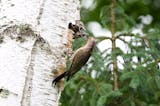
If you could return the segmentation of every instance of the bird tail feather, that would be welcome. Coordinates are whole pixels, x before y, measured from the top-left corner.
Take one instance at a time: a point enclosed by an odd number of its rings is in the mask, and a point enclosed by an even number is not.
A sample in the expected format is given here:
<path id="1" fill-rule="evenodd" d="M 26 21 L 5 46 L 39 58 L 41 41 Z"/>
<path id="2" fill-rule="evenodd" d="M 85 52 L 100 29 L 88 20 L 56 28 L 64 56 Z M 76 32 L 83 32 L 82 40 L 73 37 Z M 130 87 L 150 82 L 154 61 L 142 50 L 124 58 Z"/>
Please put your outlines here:
<path id="1" fill-rule="evenodd" d="M 67 72 L 65 72 L 55 78 L 52 82 L 52 86 L 53 84 L 56 85 L 57 83 L 58 82 L 63 78 L 66 76 Z"/>
<path id="2" fill-rule="evenodd" d="M 71 74 L 70 76 L 70 72 L 67 76 L 66 82 L 67 81 L 73 76 Z"/>

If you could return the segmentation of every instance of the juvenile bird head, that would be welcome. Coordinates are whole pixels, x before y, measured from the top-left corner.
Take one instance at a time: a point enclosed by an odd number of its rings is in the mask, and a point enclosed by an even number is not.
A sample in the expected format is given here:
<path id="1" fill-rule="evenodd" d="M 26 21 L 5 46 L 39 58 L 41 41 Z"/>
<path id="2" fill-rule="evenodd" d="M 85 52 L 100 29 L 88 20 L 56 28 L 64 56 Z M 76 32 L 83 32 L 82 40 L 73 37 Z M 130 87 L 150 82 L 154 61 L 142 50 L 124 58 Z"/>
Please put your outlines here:
<path id="1" fill-rule="evenodd" d="M 84 27 L 82 23 L 78 21 L 77 20 L 76 24 L 69 23 L 68 25 L 68 29 L 72 30 L 73 32 L 73 39 L 81 38 L 82 37 L 86 36 L 86 32 Z"/>

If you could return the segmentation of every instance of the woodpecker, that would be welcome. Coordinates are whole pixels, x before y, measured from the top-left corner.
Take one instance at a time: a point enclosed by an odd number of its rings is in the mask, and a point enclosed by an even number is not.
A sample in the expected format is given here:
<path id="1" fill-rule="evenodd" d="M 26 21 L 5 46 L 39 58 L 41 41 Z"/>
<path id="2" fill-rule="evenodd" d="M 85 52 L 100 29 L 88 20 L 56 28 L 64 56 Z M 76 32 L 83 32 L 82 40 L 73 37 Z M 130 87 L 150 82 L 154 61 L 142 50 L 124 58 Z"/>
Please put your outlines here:
<path id="1" fill-rule="evenodd" d="M 52 85 L 55 84 L 56 86 L 56 83 L 60 81 L 62 78 L 67 77 L 67 81 L 77 72 L 84 66 L 90 57 L 95 45 L 95 39 L 93 37 L 89 37 L 87 42 L 82 48 L 81 46 L 78 50 L 77 49 L 73 55 L 73 59 L 72 60 L 71 65 L 68 71 L 66 71 L 57 77 L 52 81 Z"/>

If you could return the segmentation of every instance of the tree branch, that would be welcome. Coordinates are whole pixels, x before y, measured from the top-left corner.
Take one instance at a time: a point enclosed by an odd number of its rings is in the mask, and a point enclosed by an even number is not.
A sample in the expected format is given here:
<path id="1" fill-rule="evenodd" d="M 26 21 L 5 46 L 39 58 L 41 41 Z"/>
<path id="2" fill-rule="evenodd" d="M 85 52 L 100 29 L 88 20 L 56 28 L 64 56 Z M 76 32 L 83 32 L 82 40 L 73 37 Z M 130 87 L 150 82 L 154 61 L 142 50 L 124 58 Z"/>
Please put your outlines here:
<path id="1" fill-rule="evenodd" d="M 110 12 L 111 18 L 111 26 L 112 40 L 112 54 L 115 50 L 116 46 L 116 42 L 114 41 L 116 41 L 115 30 L 115 16 L 114 12 L 115 2 L 117 1 L 113 0 L 112 0 L 111 5 L 111 14 Z M 113 68 L 114 82 L 114 90 L 118 90 L 119 89 L 118 86 L 118 70 L 117 63 L 116 54 L 114 54 L 113 57 Z"/>

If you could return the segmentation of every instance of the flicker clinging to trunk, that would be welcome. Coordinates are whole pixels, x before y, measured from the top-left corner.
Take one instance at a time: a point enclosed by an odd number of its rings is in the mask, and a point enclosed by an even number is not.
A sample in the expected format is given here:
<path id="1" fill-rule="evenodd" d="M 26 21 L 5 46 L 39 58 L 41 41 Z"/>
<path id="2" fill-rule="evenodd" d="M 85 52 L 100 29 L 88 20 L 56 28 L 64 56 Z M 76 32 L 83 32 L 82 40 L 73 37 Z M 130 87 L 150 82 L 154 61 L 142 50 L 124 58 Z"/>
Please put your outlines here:
<path id="1" fill-rule="evenodd" d="M 62 78 L 67 77 L 67 81 L 77 72 L 84 66 L 90 57 L 92 52 L 95 45 L 95 39 L 93 37 L 89 37 L 87 42 L 82 48 L 81 46 L 78 50 L 77 49 L 73 55 L 73 57 L 71 65 L 69 69 L 70 70 L 65 71 L 65 72 L 58 76 L 52 81 L 52 85 L 55 84 L 56 86 L 56 83 L 62 79 Z"/>

